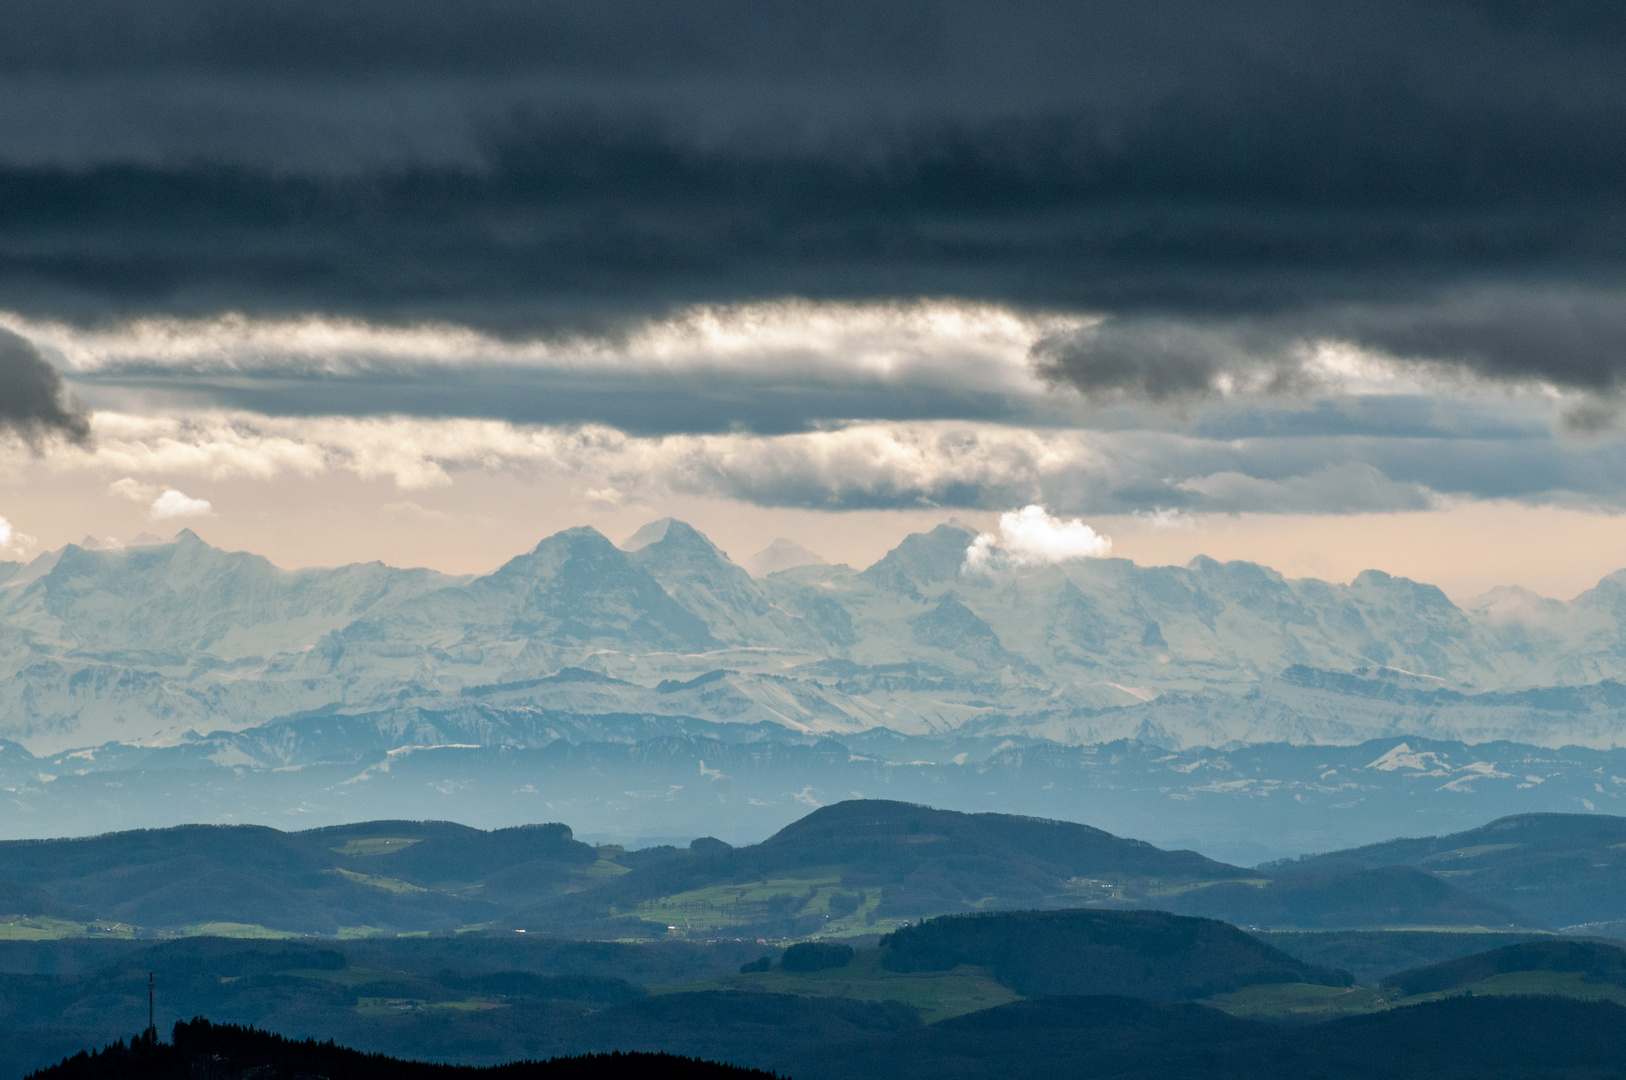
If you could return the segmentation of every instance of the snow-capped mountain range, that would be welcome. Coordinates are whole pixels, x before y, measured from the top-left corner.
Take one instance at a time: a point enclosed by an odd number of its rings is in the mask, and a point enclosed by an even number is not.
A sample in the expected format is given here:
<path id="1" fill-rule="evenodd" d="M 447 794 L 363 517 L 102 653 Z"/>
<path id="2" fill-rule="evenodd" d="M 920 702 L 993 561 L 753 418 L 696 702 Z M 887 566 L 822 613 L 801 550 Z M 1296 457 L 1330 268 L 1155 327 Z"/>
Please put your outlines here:
<path id="1" fill-rule="evenodd" d="M 1435 587 L 1369 570 L 1347 585 L 1285 577 L 1262 565 L 1197 558 L 1185 567 L 1141 567 L 1122 559 L 1080 559 L 1039 568 L 972 570 L 964 560 L 973 532 L 954 523 L 911 536 L 866 570 L 812 563 L 754 578 L 692 527 L 670 518 L 644 527 L 621 548 L 590 527 L 561 531 L 486 576 L 462 577 L 369 564 L 288 572 L 255 555 L 218 550 L 186 530 L 168 542 L 106 551 L 71 545 L 24 563 L 0 563 L 0 736 L 44 755 L 108 743 L 171 744 L 305 714 L 500 706 L 573 716 L 638 715 L 780 725 L 792 731 L 1015 734 L 1077 744 L 1134 737 L 1173 747 L 1241 742 L 1350 743 L 1391 735 L 1611 747 L 1626 741 L 1626 629 L 1626 571 L 1565 604 L 1505 589 L 1459 607 Z"/>

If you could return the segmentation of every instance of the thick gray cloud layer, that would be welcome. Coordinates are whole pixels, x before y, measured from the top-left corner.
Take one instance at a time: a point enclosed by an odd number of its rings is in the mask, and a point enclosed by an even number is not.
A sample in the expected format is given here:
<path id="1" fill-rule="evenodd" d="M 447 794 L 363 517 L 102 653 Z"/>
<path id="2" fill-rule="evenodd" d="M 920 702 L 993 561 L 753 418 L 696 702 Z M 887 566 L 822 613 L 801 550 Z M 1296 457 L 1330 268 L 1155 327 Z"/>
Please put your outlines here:
<path id="1" fill-rule="evenodd" d="M 1107 312 L 1124 320 L 1107 353 L 1057 365 L 1059 376 L 1158 396 L 1204 382 L 1178 339 L 1224 323 L 1225 337 L 1340 332 L 1406 352 L 1589 387 L 1614 386 L 1623 341 L 1618 318 L 1595 312 L 1573 349 L 1542 344 L 1571 290 L 1614 292 L 1626 270 L 1626 14 L 1601 3 L 1404 2 L 914 3 L 288 3 L 245 8 L 218 0 L 88 0 L 83 4 L 10 3 L 0 15 L 0 82 L 11 88 L 0 111 L 0 298 L 11 308 L 83 319 L 153 312 L 337 310 L 398 319 L 445 317 L 512 331 L 615 320 L 685 302 L 793 295 L 855 298 L 950 295 Z M 1429 314 L 1455 296 L 1490 290 L 1519 302 Z M 1523 308 L 1536 319 L 1509 345 L 1508 325 Z M 1161 345 L 1130 340 L 1150 327 Z"/>
<path id="2" fill-rule="evenodd" d="M 60 436 L 78 444 L 87 441 L 90 433 L 88 416 L 66 401 L 62 377 L 29 341 L 8 331 L 0 330 L 0 431 L 16 435 L 37 446 L 41 440 L 53 436 Z"/>
<path id="3" fill-rule="evenodd" d="M 912 369 L 907 375 L 787 359 L 667 367 L 395 359 L 326 367 L 279 356 L 187 366 L 162 357 L 72 368 L 76 388 L 111 409 L 139 399 L 278 415 L 482 417 L 677 438 L 688 466 L 663 482 L 779 506 L 1003 506 L 1039 497 L 1069 511 L 1411 509 L 1445 494 L 1622 505 L 1618 444 L 1553 436 L 1551 404 L 1450 408 L 1449 380 L 1551 383 L 1593 398 L 1567 416 L 1572 429 L 1606 425 L 1626 379 L 1626 8 L 1579 0 L 1535 5 L 1489 0 L 999 2 L 587 2 L 315 0 L 245 6 L 218 0 L 24 0 L 0 6 L 0 310 L 90 327 L 150 315 L 351 315 L 394 325 L 443 319 L 518 339 L 627 334 L 682 305 L 796 298 L 866 302 L 938 297 L 1089 317 L 1043 335 L 1027 355 L 1031 386 Z M 1340 400 L 1314 350 L 1327 341 L 1394 358 L 1433 387 Z M 84 435 L 43 360 L 23 352 L 0 376 L 22 429 Z M 909 425 L 948 420 L 983 432 L 890 449 L 796 438 L 870 420 Z M 1227 399 L 1181 423 L 1114 417 L 1113 404 Z M 1043 442 L 1072 423 L 1114 433 L 1049 467 Z M 604 470 L 620 487 L 672 465 L 665 446 Z M 722 433 L 788 437 L 737 452 L 688 439 Z"/>

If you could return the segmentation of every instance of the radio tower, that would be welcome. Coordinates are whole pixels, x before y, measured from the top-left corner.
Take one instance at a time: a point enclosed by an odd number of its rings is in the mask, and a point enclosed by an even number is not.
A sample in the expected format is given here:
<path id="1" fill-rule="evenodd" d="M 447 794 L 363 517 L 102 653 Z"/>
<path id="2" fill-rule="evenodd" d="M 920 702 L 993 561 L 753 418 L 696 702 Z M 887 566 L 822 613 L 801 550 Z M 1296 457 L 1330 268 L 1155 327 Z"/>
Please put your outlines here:
<path id="1" fill-rule="evenodd" d="M 149 1025 L 146 1033 L 149 1041 L 156 1042 L 156 1030 L 154 1016 L 154 973 L 149 971 Z"/>

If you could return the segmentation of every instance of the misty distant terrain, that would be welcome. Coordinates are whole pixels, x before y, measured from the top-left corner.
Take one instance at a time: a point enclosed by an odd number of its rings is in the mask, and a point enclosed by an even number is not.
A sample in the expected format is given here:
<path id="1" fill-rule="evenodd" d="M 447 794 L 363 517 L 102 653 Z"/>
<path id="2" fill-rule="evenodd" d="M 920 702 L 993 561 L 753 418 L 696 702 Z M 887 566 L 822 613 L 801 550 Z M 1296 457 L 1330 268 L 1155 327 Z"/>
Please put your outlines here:
<path id="1" fill-rule="evenodd" d="M 753 578 L 687 524 L 664 519 L 619 548 L 591 529 L 565 530 L 486 576 L 461 578 L 372 564 L 285 573 L 255 555 L 221 552 L 185 531 L 172 541 L 105 551 L 71 545 L 24 564 L 0 564 L 0 783 L 14 837 L 209 820 L 332 823 L 364 817 L 446 817 L 487 825 L 565 819 L 595 836 L 758 839 L 812 806 L 862 794 L 1080 818 L 1162 840 L 1191 840 L 1243 861 L 1469 826 L 1492 816 L 1531 810 L 1606 810 L 1626 787 L 1626 684 L 1626 575 L 1613 575 L 1567 605 L 1505 590 L 1460 608 L 1433 587 L 1371 571 L 1347 586 L 1284 578 L 1263 566 L 1198 559 L 1183 569 L 1088 558 L 1037 568 L 967 566 L 972 532 L 955 524 L 911 536 L 865 571 L 814 563 Z"/>

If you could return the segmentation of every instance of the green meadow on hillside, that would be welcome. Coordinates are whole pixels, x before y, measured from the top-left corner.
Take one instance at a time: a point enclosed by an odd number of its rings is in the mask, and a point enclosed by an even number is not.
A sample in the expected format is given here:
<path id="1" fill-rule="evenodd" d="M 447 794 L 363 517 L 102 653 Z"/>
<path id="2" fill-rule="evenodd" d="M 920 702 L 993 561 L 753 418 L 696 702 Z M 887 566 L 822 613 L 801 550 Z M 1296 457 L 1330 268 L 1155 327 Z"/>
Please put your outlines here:
<path id="1" fill-rule="evenodd" d="M 848 966 L 812 972 L 792 972 L 781 969 L 721 976 L 689 983 L 650 987 L 651 993 L 660 994 L 728 990 L 897 1002 L 918 1008 L 922 1021 L 928 1023 L 1018 1000 L 1021 995 L 996 981 L 985 968 L 961 964 L 946 972 L 900 973 L 884 969 L 882 949 L 860 951 Z"/>

